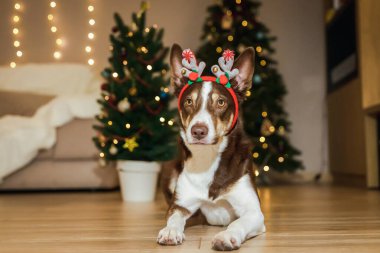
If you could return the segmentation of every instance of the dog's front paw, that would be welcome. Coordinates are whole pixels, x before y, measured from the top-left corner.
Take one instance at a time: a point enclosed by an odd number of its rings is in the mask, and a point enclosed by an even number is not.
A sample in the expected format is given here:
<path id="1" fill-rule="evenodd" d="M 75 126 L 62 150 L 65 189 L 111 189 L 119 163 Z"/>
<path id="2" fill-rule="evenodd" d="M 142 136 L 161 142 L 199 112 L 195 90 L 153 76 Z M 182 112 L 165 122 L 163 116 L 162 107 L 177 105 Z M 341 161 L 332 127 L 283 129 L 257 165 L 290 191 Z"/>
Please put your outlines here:
<path id="1" fill-rule="evenodd" d="M 220 233 L 216 234 L 212 242 L 212 247 L 214 250 L 223 251 L 228 251 L 235 250 L 240 248 L 242 242 L 237 234 L 226 230 L 227 231 L 218 232 Z"/>
<path id="2" fill-rule="evenodd" d="M 157 242 L 161 245 L 177 245 L 182 244 L 183 240 L 184 242 L 185 237 L 184 233 L 178 229 L 169 227 L 164 227 L 159 233 L 157 238 Z"/>

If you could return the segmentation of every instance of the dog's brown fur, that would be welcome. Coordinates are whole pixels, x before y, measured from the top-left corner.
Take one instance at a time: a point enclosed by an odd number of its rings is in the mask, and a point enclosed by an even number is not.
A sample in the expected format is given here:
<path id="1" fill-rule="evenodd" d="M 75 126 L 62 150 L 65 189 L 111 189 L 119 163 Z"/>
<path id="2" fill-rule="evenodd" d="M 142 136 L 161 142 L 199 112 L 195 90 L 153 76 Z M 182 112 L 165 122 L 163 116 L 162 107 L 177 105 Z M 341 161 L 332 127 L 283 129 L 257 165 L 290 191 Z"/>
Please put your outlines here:
<path id="1" fill-rule="evenodd" d="M 235 110 L 235 105 L 232 97 L 224 86 L 214 82 L 208 84 L 212 91 L 207 96 L 207 100 L 201 101 L 206 97 L 200 95 L 203 82 L 193 84 L 185 90 L 179 102 L 180 127 L 185 133 L 193 118 L 199 111 L 202 105 L 207 111 L 217 134 L 209 139 L 207 144 L 188 144 L 183 138 L 179 138 L 180 157 L 173 167 L 163 170 L 161 184 L 166 199 L 169 204 L 168 217 L 176 214 L 186 220 L 186 226 L 201 224 L 207 224 L 208 217 L 199 210 L 193 209 L 193 213 L 184 206 L 179 206 L 180 201 L 172 184 L 183 172 L 184 165 L 186 164 L 186 172 L 194 175 L 207 172 L 217 157 L 219 161 L 214 174 L 210 178 L 211 182 L 208 188 L 208 198 L 204 197 L 211 203 L 215 201 L 226 201 L 223 196 L 233 190 L 235 184 L 242 185 L 239 180 L 248 176 L 247 187 L 252 188 L 254 193 L 258 197 L 255 181 L 251 156 L 252 145 L 243 132 L 241 118 L 234 127 L 230 129 Z M 244 100 L 246 91 L 251 87 L 254 61 L 254 51 L 251 47 L 237 59 L 233 68 L 238 68 L 241 74 L 231 80 L 232 87 L 240 103 Z M 177 97 L 187 80 L 181 75 L 181 54 L 182 50 L 178 45 L 174 45 L 171 52 L 172 81 Z M 240 241 L 238 246 L 227 246 L 218 240 L 226 240 L 215 237 L 213 244 L 215 249 L 222 250 L 230 250 L 240 246 Z M 160 233 L 158 242 L 167 245 L 177 244 L 176 239 L 166 239 L 162 241 L 161 233 L 165 233 L 171 227 L 166 227 Z M 223 139 L 226 144 L 220 152 Z M 228 212 L 234 208 L 226 208 Z M 262 230 L 265 231 L 265 225 Z M 260 233 L 260 230 L 255 233 Z"/>

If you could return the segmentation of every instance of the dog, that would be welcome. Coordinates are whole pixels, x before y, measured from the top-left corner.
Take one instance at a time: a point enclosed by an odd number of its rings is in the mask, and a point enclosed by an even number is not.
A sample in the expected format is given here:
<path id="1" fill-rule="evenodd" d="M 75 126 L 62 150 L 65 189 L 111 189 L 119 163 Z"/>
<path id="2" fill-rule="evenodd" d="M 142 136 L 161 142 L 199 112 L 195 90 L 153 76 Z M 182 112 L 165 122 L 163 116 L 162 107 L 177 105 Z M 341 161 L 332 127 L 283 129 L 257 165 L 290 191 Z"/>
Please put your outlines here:
<path id="1" fill-rule="evenodd" d="M 234 52 L 227 50 L 218 61 L 220 66 L 214 65 L 211 71 L 216 75 L 215 79 L 209 76 L 202 77 L 201 73 L 206 65 L 202 62 L 198 63 L 190 50 L 183 51 L 179 45 L 174 44 L 171 49 L 170 57 L 171 73 L 171 82 L 174 87 L 174 92 L 178 98 L 178 104 L 180 127 L 179 145 L 181 150 L 181 160 L 178 167 L 169 171 L 164 176 L 164 192 L 170 204 L 167 214 L 167 225 L 158 233 L 157 242 L 162 245 L 180 245 L 185 239 L 184 230 L 186 223 L 196 217 L 200 217 L 206 224 L 220 226 L 227 226 L 226 230 L 216 234 L 212 241 L 212 248 L 216 250 L 234 250 L 239 248 L 244 241 L 265 232 L 264 217 L 261 210 L 259 197 L 257 191 L 251 158 L 251 143 L 244 134 L 241 121 L 237 120 L 239 106 L 244 99 L 247 90 L 251 88 L 254 65 L 254 48 L 248 48 L 243 51 L 234 63 Z"/>

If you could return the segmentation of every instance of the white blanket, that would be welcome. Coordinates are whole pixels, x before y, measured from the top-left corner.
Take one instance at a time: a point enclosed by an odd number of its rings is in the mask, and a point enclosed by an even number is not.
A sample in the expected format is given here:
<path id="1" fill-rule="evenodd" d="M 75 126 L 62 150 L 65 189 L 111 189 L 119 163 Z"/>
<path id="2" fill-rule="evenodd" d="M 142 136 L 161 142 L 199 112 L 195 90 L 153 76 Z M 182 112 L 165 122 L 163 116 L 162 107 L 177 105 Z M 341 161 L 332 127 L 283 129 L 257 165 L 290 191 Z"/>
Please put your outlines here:
<path id="1" fill-rule="evenodd" d="M 92 118 L 98 113 L 99 107 L 95 101 L 99 94 L 89 91 L 92 91 L 99 87 L 99 82 L 94 79 L 90 71 L 83 73 L 86 68 L 80 65 L 75 65 L 71 66 L 66 64 L 64 65 L 45 65 L 41 66 L 37 65 L 31 65 L 23 67 L 16 71 L 9 73 L 10 69 L 6 68 L 0 68 L 0 89 L 8 90 L 27 91 L 58 96 L 45 105 L 39 108 L 33 117 L 26 117 L 10 115 L 0 118 L 0 181 L 6 176 L 29 163 L 37 154 L 40 149 L 49 149 L 56 143 L 56 128 L 65 124 L 75 118 Z M 12 82 L 18 79 L 21 72 L 29 72 L 34 74 L 33 81 L 24 81 L 25 84 L 16 85 Z M 58 78 L 64 79 L 64 83 L 51 82 L 49 87 L 49 79 L 57 77 L 59 74 Z M 70 80 L 70 76 L 77 73 L 81 73 L 82 78 L 74 77 L 74 80 Z M 39 75 L 34 75 L 39 71 L 44 74 L 44 80 L 38 80 Z M 37 87 L 45 87 L 40 89 Z"/>

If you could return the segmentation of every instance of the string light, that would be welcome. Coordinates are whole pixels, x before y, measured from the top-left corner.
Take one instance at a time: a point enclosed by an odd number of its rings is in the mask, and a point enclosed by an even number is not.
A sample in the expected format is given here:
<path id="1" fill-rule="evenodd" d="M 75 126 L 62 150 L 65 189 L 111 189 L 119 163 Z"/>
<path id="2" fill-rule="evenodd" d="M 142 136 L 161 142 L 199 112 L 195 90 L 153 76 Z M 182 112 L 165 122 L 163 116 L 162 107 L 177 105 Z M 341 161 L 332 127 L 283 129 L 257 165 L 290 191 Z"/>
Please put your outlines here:
<path id="1" fill-rule="evenodd" d="M 221 47 L 217 47 L 216 50 L 217 53 L 221 53 L 222 52 L 222 48 Z"/>
<path id="2" fill-rule="evenodd" d="M 280 163 L 284 162 L 284 157 L 280 156 L 279 158 L 278 156 L 278 162 Z"/>
<path id="3" fill-rule="evenodd" d="M 265 142 L 265 137 L 263 136 L 262 135 L 259 139 L 260 142 L 263 143 Z"/>
<path id="4" fill-rule="evenodd" d="M 267 143 L 263 143 L 262 147 L 264 148 L 262 149 L 267 149 L 268 148 L 268 144 Z"/>
<path id="5" fill-rule="evenodd" d="M 160 101 L 160 97 L 159 96 L 155 96 L 155 99 L 157 102 Z"/>
<path id="6" fill-rule="evenodd" d="M 152 70 L 152 66 L 151 65 L 147 65 L 147 68 L 149 71 Z"/>
<path id="7" fill-rule="evenodd" d="M 168 123 L 168 125 L 172 126 L 174 123 L 172 120 L 169 120 Z"/>
<path id="8" fill-rule="evenodd" d="M 256 48 L 256 52 L 259 53 L 263 52 L 262 51 L 262 47 L 261 46 L 257 46 Z"/>
<path id="9" fill-rule="evenodd" d="M 245 27 L 248 25 L 248 22 L 245 20 L 242 21 L 242 26 Z"/>
<path id="10" fill-rule="evenodd" d="M 264 117 L 264 118 L 268 116 L 266 115 L 268 115 L 266 111 L 263 111 L 262 113 L 262 117 Z"/>
<path id="11" fill-rule="evenodd" d="M 128 123 L 124 126 L 128 129 L 132 128 L 130 127 L 132 126 Z"/>
<path id="12" fill-rule="evenodd" d="M 89 57 L 87 61 L 90 66 L 93 66 L 95 63 L 95 61 L 92 56 L 93 54 L 93 49 L 90 43 L 95 39 L 95 34 L 91 29 L 87 35 L 88 41 L 89 44 L 85 46 L 85 51 L 88 56 Z M 91 0 L 88 1 L 90 2 L 88 6 L 87 5 L 88 15 L 88 22 L 90 30 L 91 28 L 92 30 L 96 23 L 94 16 L 94 13 L 93 13 L 95 9 L 94 5 L 91 2 Z"/>
<path id="13" fill-rule="evenodd" d="M 265 165 L 263 168 L 263 169 L 265 172 L 269 171 L 269 166 Z"/>
<path id="14" fill-rule="evenodd" d="M 112 121 L 108 121 L 108 125 L 111 126 L 113 125 L 113 122 Z"/>
<path id="15" fill-rule="evenodd" d="M 55 51 L 54 54 L 53 53 L 55 59 L 60 59 L 62 55 L 61 56 L 61 52 L 57 51 Z"/>
<path id="16" fill-rule="evenodd" d="M 241 4 L 241 0 L 236 0 L 236 4 Z"/>
<path id="17" fill-rule="evenodd" d="M 114 139 L 113 142 L 115 145 L 118 144 L 118 140 L 116 139 Z"/>
<path id="18" fill-rule="evenodd" d="M 18 0 L 14 5 L 14 14 L 12 18 L 14 25 L 12 29 L 13 39 L 13 46 L 15 47 L 15 51 L 16 59 L 21 59 L 22 55 L 23 57 L 23 52 L 21 48 L 21 44 L 19 36 L 20 36 L 21 14 L 23 13 L 21 12 L 23 5 Z M 15 58 L 14 60 L 10 62 L 10 67 L 14 69 L 17 65 Z"/>
<path id="19" fill-rule="evenodd" d="M 229 40 L 227 41 L 231 41 L 229 42 L 233 41 L 233 36 L 231 35 L 229 35 L 227 39 Z"/>
<path id="20" fill-rule="evenodd" d="M 160 120 L 159 118 L 160 122 L 165 122 L 165 118 L 161 117 L 160 116 Z"/>
<path id="21" fill-rule="evenodd" d="M 123 60 L 123 64 L 125 67 L 128 63 L 128 61 L 127 60 Z"/>
<path id="22" fill-rule="evenodd" d="M 264 67 L 267 63 L 265 60 L 261 60 L 260 63 L 260 65 Z"/>
<path id="23" fill-rule="evenodd" d="M 144 46 L 142 48 L 141 46 L 141 51 L 144 53 L 148 53 L 148 49 Z"/>
<path id="24" fill-rule="evenodd" d="M 258 170 L 254 170 L 256 171 L 254 172 L 256 177 L 260 175 L 258 174 L 260 174 Z"/>
<path id="25" fill-rule="evenodd" d="M 98 155 L 102 158 L 105 156 L 103 152 L 102 152 Z"/>
<path id="26" fill-rule="evenodd" d="M 258 152 L 254 152 L 252 156 L 254 157 L 252 158 L 258 158 L 259 157 L 259 153 Z"/>
<path id="27" fill-rule="evenodd" d="M 53 54 L 53 58 L 57 60 L 61 59 L 62 57 L 61 47 L 64 45 L 62 37 L 61 39 L 58 33 L 60 31 L 59 30 L 57 26 L 56 19 L 55 20 L 54 15 L 57 11 L 57 8 L 56 8 L 58 5 L 56 1 L 50 1 L 50 3 L 49 4 L 51 13 L 49 14 L 48 14 L 47 18 L 50 24 L 50 31 L 54 34 L 55 37 L 54 42 L 55 40 L 55 45 Z"/>
<path id="28" fill-rule="evenodd" d="M 118 73 L 117 72 L 113 72 L 112 76 L 115 78 L 117 78 L 118 77 Z"/>

